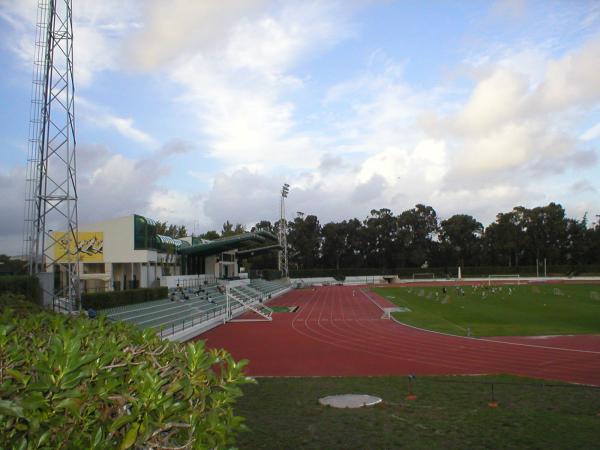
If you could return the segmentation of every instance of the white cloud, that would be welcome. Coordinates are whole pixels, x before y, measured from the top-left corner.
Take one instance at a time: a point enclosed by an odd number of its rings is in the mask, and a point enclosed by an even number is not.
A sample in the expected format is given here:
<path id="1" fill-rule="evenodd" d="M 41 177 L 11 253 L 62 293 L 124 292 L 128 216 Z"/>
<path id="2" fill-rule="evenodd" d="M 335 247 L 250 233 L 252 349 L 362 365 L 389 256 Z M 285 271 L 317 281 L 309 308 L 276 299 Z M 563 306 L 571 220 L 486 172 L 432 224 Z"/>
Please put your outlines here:
<path id="1" fill-rule="evenodd" d="M 25 180 L 25 172 L 22 167 L 18 166 L 6 171 L 0 171 L 0 195 L 2 199 L 3 217 L 0 221 L 0 254 L 16 255 L 22 253 L 22 243 L 24 218 Z"/>
<path id="2" fill-rule="evenodd" d="M 79 223 L 84 224 L 135 213 L 147 214 L 156 211 L 154 197 L 163 190 L 160 185 L 161 178 L 168 173 L 168 168 L 163 165 L 161 158 L 130 159 L 103 146 L 80 143 L 77 148 L 78 156 L 77 178 Z M 9 171 L 0 172 L 0 195 L 3 199 L 3 219 L 0 223 L 0 253 L 18 254 L 21 250 L 22 233 L 24 216 L 25 175 L 23 166 L 16 166 Z"/>
<path id="3" fill-rule="evenodd" d="M 600 79 L 596 76 L 600 63 L 600 35 L 596 36 L 580 48 L 567 54 L 559 59 L 553 59 L 548 62 L 545 80 L 539 88 L 540 106 L 554 110 L 576 106 L 581 107 L 596 104 L 600 99 Z"/>
<path id="4" fill-rule="evenodd" d="M 177 155 L 181 155 L 188 154 L 194 150 L 195 146 L 192 142 L 181 139 L 172 139 L 165 144 L 159 149 L 158 154 L 163 157 L 167 157 Z"/>
<path id="5" fill-rule="evenodd" d="M 74 58 L 76 58 L 76 65 L 74 62 L 74 77 L 77 88 L 89 86 L 93 81 L 94 76 L 96 72 L 108 69 L 114 69 L 114 50 L 113 45 L 106 36 L 102 34 L 94 24 L 86 25 L 81 24 L 75 27 L 74 32 L 73 46 Z"/>
<path id="6" fill-rule="evenodd" d="M 147 210 L 149 216 L 172 224 L 185 225 L 189 232 L 193 232 L 193 226 L 199 223 L 201 226 L 206 227 L 212 224 L 203 214 L 202 209 L 204 200 L 202 195 L 191 192 L 184 192 L 163 188 L 159 188 L 152 192 Z"/>
<path id="7" fill-rule="evenodd" d="M 473 90 L 468 100 L 456 119 L 457 126 L 467 134 L 474 134 L 485 133 L 518 117 L 523 109 L 523 103 L 527 98 L 528 85 L 525 79 L 517 74 L 504 69 L 499 69 L 478 83 Z"/>
<path id="8" fill-rule="evenodd" d="M 234 28 L 225 51 L 225 57 L 229 66 L 234 69 L 246 69 L 263 75 L 274 80 L 279 79 L 303 56 L 313 49 L 316 43 L 320 44 L 320 51 L 335 44 L 348 34 L 339 19 L 335 21 L 331 20 L 330 15 L 335 13 L 338 6 L 336 2 L 316 2 L 312 1 L 296 5 L 291 4 L 283 8 L 277 16 L 264 15 L 257 20 L 242 19 Z M 290 81 L 289 74 L 286 81 Z"/>
<path id="9" fill-rule="evenodd" d="M 204 203 L 204 214 L 212 220 L 213 228 L 218 227 L 227 220 L 236 223 L 246 223 L 264 218 L 274 220 L 277 214 L 279 191 L 284 181 L 281 177 L 262 175 L 243 168 L 229 175 L 223 174 L 217 175 Z"/>
<path id="10" fill-rule="evenodd" d="M 446 172 L 447 162 L 446 148 L 444 142 L 432 140 L 419 141 L 414 148 L 393 147 L 377 153 L 365 160 L 358 175 L 358 181 L 365 182 L 376 175 L 380 175 L 391 185 L 407 183 L 409 179 L 423 183 L 436 183 L 440 181 Z"/>
<path id="11" fill-rule="evenodd" d="M 116 62 L 121 42 L 124 36 L 139 27 L 138 17 L 140 4 L 140 0 L 132 0 L 125 2 L 118 0 L 81 0 L 74 3 L 73 20 L 74 69 L 77 89 L 88 87 L 92 84 L 95 74 L 100 71 L 117 69 Z M 38 11 L 37 0 L 4 0 L 0 5 L 0 18 L 10 25 L 10 29 L 2 33 L 4 46 L 17 55 L 21 61 L 26 72 L 30 73 L 34 55 L 34 41 Z"/>
<path id="12" fill-rule="evenodd" d="M 596 139 L 600 136 L 600 123 L 597 123 L 597 124 L 593 126 L 584 132 L 580 137 L 580 139 L 586 141 L 590 141 Z"/>
<path id="13" fill-rule="evenodd" d="M 456 70 L 473 85 L 465 87 L 464 79 L 451 78 L 424 88 L 409 80 L 415 76 L 409 55 L 399 62 L 375 48 L 361 73 L 327 87 L 305 75 L 312 59 L 353 34 L 348 22 L 347 1 L 274 2 L 266 0 L 207 2 L 194 1 L 100 2 L 88 0 L 76 4 L 76 54 L 78 83 L 91 87 L 99 72 L 126 68 L 148 71 L 157 89 L 175 97 L 173 109 L 190 120 L 186 126 L 198 133 L 160 146 L 155 137 L 139 127 L 134 108 L 121 115 L 84 99 L 78 105 L 78 118 L 157 150 L 143 159 L 128 158 L 103 147 L 80 145 L 80 216 L 86 221 L 139 212 L 155 218 L 188 225 L 198 220 L 206 227 L 219 228 L 225 220 L 244 223 L 278 217 L 278 190 L 284 181 L 292 183 L 288 210 L 317 214 L 322 221 L 365 216 L 371 208 L 388 207 L 398 213 L 420 201 L 433 205 L 442 216 L 462 212 L 473 214 L 485 223 L 499 211 L 527 201 L 529 205 L 576 195 L 571 182 L 557 188 L 556 174 L 596 167 L 597 156 L 591 142 L 599 136 L 599 124 L 575 136 L 572 131 L 598 119 L 591 113 L 599 102 L 600 39 L 592 37 L 578 48 L 551 48 L 544 43 L 512 47 L 502 44 L 484 50 L 483 57 L 465 60 Z M 24 55 L 30 51 L 28 32 L 36 2 L 9 1 L 0 8 L 0 12 L 15 34 L 5 44 Z M 186 190 L 162 185 L 172 154 L 194 176 L 211 186 L 207 193 L 197 192 L 195 179 Z M 521 19 L 523 11 L 519 1 L 498 5 L 502 18 Z M 190 142 L 213 161 L 197 170 Z M 4 186 L 1 193 L 22 198 Z M 588 184 L 577 187 L 591 194 Z M 325 90 L 322 102 L 314 95 Z M 30 69 L 30 55 L 22 56 Z"/>
<path id="14" fill-rule="evenodd" d="M 578 194 L 582 192 L 589 192 L 594 193 L 594 194 L 598 192 L 598 189 L 591 183 L 587 180 L 583 179 L 585 180 L 580 180 L 574 183 L 570 186 L 570 190 L 575 194 Z"/>
<path id="15" fill-rule="evenodd" d="M 79 116 L 83 121 L 90 123 L 97 127 L 110 129 L 131 140 L 151 147 L 158 145 L 156 140 L 147 133 L 134 126 L 134 119 L 130 117 L 121 117 L 108 112 L 103 108 L 84 98 L 80 97 L 77 100 Z"/>
<path id="16" fill-rule="evenodd" d="M 109 127 L 112 127 L 118 132 L 124 136 L 141 143 L 149 145 L 155 144 L 155 141 L 146 133 L 133 126 L 133 118 L 125 118 L 109 115 L 105 115 L 98 118 L 98 123 L 100 126 L 105 125 Z"/>
<path id="17" fill-rule="evenodd" d="M 478 175 L 487 176 L 489 172 L 512 170 L 527 163 L 532 156 L 531 152 L 535 147 L 535 135 L 530 126 L 513 124 L 511 123 L 492 132 L 478 139 L 463 142 L 463 146 L 458 152 L 458 156 L 455 165 L 455 169 L 459 176 L 471 175 Z"/>
<path id="18" fill-rule="evenodd" d="M 369 179 L 364 182 L 356 184 L 350 196 L 350 200 L 356 203 L 362 204 L 367 203 L 376 202 L 381 200 L 381 193 L 384 192 L 387 187 L 386 181 L 384 177 L 374 173 Z"/>
<path id="19" fill-rule="evenodd" d="M 470 94 L 465 102 L 458 101 L 454 110 L 437 119 L 433 113 L 427 121 L 427 133 L 446 140 L 453 155 L 453 163 L 447 177 L 447 186 L 458 186 L 463 179 L 465 185 L 474 186 L 483 182 L 490 183 L 490 176 L 518 178 L 518 184 L 526 184 L 529 176 L 551 176 L 574 167 L 581 167 L 585 164 L 595 165 L 596 155 L 579 140 L 592 140 L 596 131 L 593 127 L 578 138 L 571 132 L 579 120 L 593 111 L 593 106 L 600 98 L 600 83 L 589 73 L 600 68 L 600 39 L 596 38 L 556 59 L 547 56 L 541 78 L 519 71 L 514 64 L 506 64 L 510 59 L 507 54 L 498 65 L 487 65 L 482 77 L 478 78 Z M 525 50 L 521 49 L 517 55 L 522 55 Z"/>
<path id="20" fill-rule="evenodd" d="M 492 15 L 502 18 L 506 18 L 514 20 L 522 18 L 525 14 L 527 8 L 527 4 L 526 0 L 497 0 L 493 5 L 491 9 Z"/>
<path id="21" fill-rule="evenodd" d="M 153 193 L 160 189 L 159 183 L 162 177 L 168 173 L 168 169 L 162 165 L 160 159 L 131 159 L 100 146 L 78 145 L 78 161 L 94 160 L 93 164 L 82 166 L 78 172 L 79 212 L 79 219 L 81 223 L 92 222 L 130 214 L 135 212 L 146 213 L 151 207 Z"/>
<path id="22" fill-rule="evenodd" d="M 143 11 L 144 25 L 132 38 L 127 47 L 128 60 L 133 64 L 145 70 L 154 70 L 183 56 L 193 54 L 200 49 L 205 49 L 219 44 L 227 35 L 233 25 L 242 17 L 251 15 L 268 2 L 264 0 L 239 0 L 203 1 L 176 0 L 168 2 L 160 0 L 145 1 Z"/>
<path id="23" fill-rule="evenodd" d="M 173 80 L 183 88 L 185 95 L 179 98 L 195 109 L 195 116 L 204 135 L 208 137 L 209 154 L 232 168 L 242 165 L 259 165 L 266 168 L 280 167 L 313 168 L 318 164 L 321 151 L 311 135 L 299 132 L 294 103 L 285 99 L 285 95 L 302 88 L 302 80 L 290 74 L 291 68 L 306 54 L 324 49 L 323 41 L 331 45 L 347 33 L 339 18 L 333 19 L 330 14 L 336 4 L 321 2 L 308 2 L 299 4 L 283 4 L 280 8 L 257 17 L 247 17 L 231 27 L 230 33 L 222 37 L 222 48 L 208 48 L 201 42 L 194 48 L 195 54 L 175 63 L 167 70 Z"/>

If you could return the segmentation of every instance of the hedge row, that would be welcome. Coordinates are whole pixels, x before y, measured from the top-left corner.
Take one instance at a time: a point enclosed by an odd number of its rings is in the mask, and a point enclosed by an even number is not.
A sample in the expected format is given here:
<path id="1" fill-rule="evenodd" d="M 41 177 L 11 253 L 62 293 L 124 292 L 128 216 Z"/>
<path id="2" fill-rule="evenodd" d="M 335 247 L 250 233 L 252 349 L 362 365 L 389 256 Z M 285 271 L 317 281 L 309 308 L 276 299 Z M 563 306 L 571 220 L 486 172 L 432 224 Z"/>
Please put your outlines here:
<path id="1" fill-rule="evenodd" d="M 16 275 L 14 276 L 0 276 L 0 295 L 6 293 L 16 294 L 24 296 L 29 301 L 40 305 L 41 299 L 41 291 L 39 282 L 37 278 L 27 275 Z"/>
<path id="2" fill-rule="evenodd" d="M 331 269 L 312 269 L 290 270 L 290 278 L 332 277 L 338 279 L 342 277 L 357 276 L 397 275 L 403 278 L 411 278 L 413 274 L 424 273 L 433 273 L 436 277 L 457 276 L 457 267 L 442 268 L 404 268 L 353 268 Z M 462 267 L 460 272 L 464 276 L 487 276 L 491 274 L 518 274 L 522 276 L 536 276 L 537 273 L 535 265 L 529 266 L 510 267 L 504 266 L 484 266 Z M 600 275 L 600 266 L 596 265 L 580 265 L 576 266 L 562 265 L 548 265 L 547 270 L 547 276 Z M 539 269 L 539 275 L 543 277 L 543 265 Z"/>
<path id="3" fill-rule="evenodd" d="M 168 291 L 167 287 L 159 287 L 157 288 L 145 288 L 117 291 L 86 293 L 82 294 L 82 308 L 87 309 L 92 308 L 97 310 L 145 302 L 160 299 L 168 298 Z"/>
<path id="4" fill-rule="evenodd" d="M 127 323 L 111 323 L 105 319 L 94 320 L 43 311 L 27 315 L 17 315 L 12 308 L 4 308 L 0 313 L 0 365 L 2 372 L 0 379 L 0 449 L 85 449 L 102 450 L 123 449 L 217 449 L 234 448 L 237 433 L 244 429 L 243 418 L 235 415 L 233 408 L 237 399 L 242 395 L 241 385 L 253 381 L 242 374 L 246 361 L 235 362 L 225 350 L 204 348 L 204 341 L 182 344 L 160 340 L 153 332 L 140 330 Z M 0 294 L 0 304 L 18 304 L 18 297 Z M 26 304 L 21 310 L 28 311 Z"/>

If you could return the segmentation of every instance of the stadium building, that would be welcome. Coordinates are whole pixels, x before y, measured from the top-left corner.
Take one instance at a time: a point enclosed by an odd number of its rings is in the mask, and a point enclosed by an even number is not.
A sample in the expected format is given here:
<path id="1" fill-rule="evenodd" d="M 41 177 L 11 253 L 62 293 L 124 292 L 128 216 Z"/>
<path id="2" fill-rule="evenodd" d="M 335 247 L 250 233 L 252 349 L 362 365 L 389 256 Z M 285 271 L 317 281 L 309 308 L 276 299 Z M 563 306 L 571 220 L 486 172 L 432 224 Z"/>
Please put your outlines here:
<path id="1" fill-rule="evenodd" d="M 239 259 L 266 252 L 276 251 L 280 248 L 274 235 L 265 231 L 246 233 L 210 241 L 193 236 L 177 239 L 157 233 L 157 221 L 135 214 L 127 216 L 80 226 L 78 234 L 78 249 L 66 247 L 68 243 L 61 245 L 60 239 L 51 250 L 59 262 L 66 262 L 69 254 L 73 255 L 78 251 L 80 256 L 80 279 L 83 292 L 118 290 L 135 288 L 156 287 L 161 285 L 161 278 L 170 276 L 205 275 L 215 279 L 227 279 L 239 277 Z M 55 284 L 64 282 L 60 277 L 58 268 L 54 266 Z M 64 232 L 53 232 L 57 239 Z"/>

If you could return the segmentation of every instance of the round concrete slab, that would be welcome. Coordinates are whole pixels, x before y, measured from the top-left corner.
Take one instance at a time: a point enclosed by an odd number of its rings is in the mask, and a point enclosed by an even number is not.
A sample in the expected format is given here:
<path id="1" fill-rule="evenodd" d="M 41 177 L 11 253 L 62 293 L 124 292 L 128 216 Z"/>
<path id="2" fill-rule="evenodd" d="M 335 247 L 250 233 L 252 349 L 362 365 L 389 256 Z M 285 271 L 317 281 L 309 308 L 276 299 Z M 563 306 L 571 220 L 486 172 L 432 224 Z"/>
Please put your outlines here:
<path id="1" fill-rule="evenodd" d="M 358 408 L 368 406 L 372 406 L 381 402 L 381 398 L 374 396 L 362 394 L 343 394 L 341 395 L 336 395 L 328 396 L 318 399 L 320 404 L 338 408 Z"/>

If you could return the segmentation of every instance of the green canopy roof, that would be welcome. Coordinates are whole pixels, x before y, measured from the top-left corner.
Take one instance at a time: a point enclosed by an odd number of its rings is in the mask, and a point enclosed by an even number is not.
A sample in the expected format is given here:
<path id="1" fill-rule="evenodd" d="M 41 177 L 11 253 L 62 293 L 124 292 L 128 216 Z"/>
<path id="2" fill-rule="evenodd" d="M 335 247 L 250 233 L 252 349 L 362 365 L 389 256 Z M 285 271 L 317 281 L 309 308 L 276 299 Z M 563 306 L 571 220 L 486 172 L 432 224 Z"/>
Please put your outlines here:
<path id="1" fill-rule="evenodd" d="M 169 236 L 159 235 L 157 233 L 156 238 L 157 242 L 162 243 L 160 244 L 172 245 L 177 249 L 181 247 L 186 247 L 191 245 L 188 242 L 178 239 L 173 238 Z"/>
<path id="2" fill-rule="evenodd" d="M 226 251 L 247 247 L 256 244 L 277 242 L 277 238 L 271 233 L 264 231 L 259 231 L 257 232 L 251 232 L 229 237 L 222 238 L 186 247 L 179 248 L 178 253 L 185 255 L 202 255 L 206 256 L 220 253 Z"/>
<path id="3" fill-rule="evenodd" d="M 281 250 L 283 247 L 277 243 L 277 244 L 270 245 L 261 247 L 251 248 L 243 250 L 238 251 L 236 255 L 239 258 L 246 258 L 256 256 L 261 254 L 268 253 L 275 250 Z"/>

